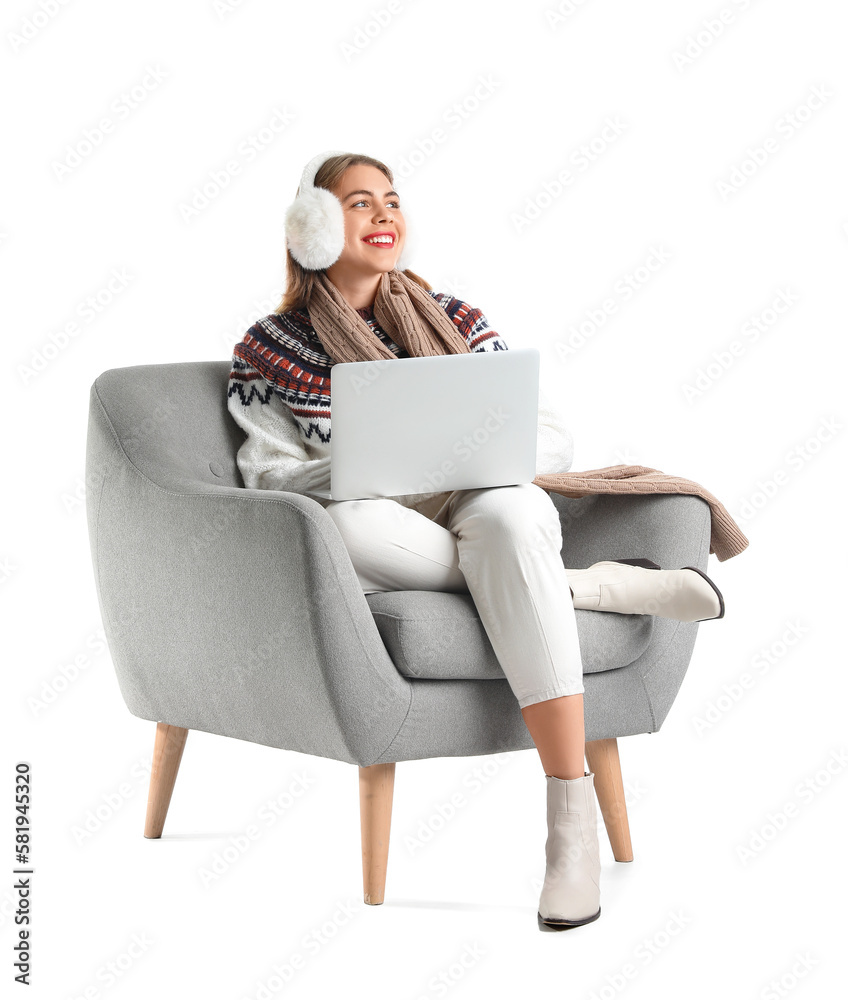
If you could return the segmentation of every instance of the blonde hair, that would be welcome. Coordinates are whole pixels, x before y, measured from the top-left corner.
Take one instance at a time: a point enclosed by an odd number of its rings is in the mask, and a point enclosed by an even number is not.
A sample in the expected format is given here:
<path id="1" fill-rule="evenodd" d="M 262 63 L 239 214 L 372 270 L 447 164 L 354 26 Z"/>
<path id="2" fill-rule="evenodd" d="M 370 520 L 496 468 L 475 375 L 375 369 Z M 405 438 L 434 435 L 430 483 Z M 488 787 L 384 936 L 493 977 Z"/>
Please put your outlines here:
<path id="1" fill-rule="evenodd" d="M 296 309 L 307 307 L 315 280 L 315 271 L 310 271 L 302 267 L 293 257 L 286 245 L 286 287 L 281 302 L 273 313 L 280 314 Z M 364 154 L 343 154 L 329 157 L 317 171 L 314 182 L 316 187 L 332 190 L 349 166 L 364 164 L 375 167 L 383 172 L 390 184 L 394 183 L 391 170 L 382 162 Z M 432 290 L 432 286 L 419 276 L 407 268 L 402 273 L 428 291 Z"/>

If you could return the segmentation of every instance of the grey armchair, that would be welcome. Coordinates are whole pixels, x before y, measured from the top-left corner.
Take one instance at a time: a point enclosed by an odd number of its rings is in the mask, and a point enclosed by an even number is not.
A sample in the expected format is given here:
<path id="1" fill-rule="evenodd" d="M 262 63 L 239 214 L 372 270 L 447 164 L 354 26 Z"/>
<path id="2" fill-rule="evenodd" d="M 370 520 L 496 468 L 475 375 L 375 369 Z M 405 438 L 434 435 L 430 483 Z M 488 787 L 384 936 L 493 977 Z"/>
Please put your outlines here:
<path id="1" fill-rule="evenodd" d="M 226 360 L 126 367 L 103 372 L 91 387 L 86 459 L 87 514 L 94 573 L 105 632 L 123 700 L 132 715 L 157 723 L 144 836 L 160 838 L 188 731 L 194 729 L 358 765 L 365 903 L 384 901 L 395 762 L 435 757 L 481 755 L 535 747 L 469 594 L 405 591 L 364 596 L 336 525 L 319 503 L 301 494 L 243 488 L 235 457 L 243 435 L 226 410 L 225 396 L 230 366 Z M 586 754 L 615 860 L 632 861 L 617 738 L 659 730 L 683 681 L 699 625 L 646 616 L 577 611 L 576 616 L 584 667 Z M 551 494 L 561 516 L 567 567 L 582 568 L 602 559 L 648 557 L 664 567 L 707 567 L 711 515 L 706 501 L 691 495 L 600 496 L 569 499 Z"/>

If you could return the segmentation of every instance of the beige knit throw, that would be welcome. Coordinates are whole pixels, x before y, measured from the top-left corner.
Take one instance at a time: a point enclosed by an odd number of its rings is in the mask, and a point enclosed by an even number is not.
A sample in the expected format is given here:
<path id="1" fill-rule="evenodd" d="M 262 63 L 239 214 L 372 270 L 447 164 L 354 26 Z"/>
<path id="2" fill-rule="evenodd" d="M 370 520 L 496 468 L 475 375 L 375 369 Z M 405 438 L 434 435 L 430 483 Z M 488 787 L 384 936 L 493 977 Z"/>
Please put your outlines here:
<path id="1" fill-rule="evenodd" d="M 747 548 L 749 541 L 723 505 L 712 493 L 693 481 L 644 466 L 622 464 L 586 471 L 539 475 L 532 482 L 548 491 L 576 499 L 590 494 L 641 495 L 648 493 L 697 495 L 708 503 L 711 513 L 710 552 L 723 562 Z M 382 275 L 373 308 L 375 319 L 383 331 L 410 356 L 429 356 L 471 352 L 466 341 L 442 308 L 423 288 L 396 269 Z M 364 320 L 349 304 L 323 271 L 317 271 L 310 299 L 307 306 L 311 322 L 325 350 L 334 362 L 365 361 L 396 358 Z M 605 558 L 615 558 L 618 553 L 611 553 Z"/>

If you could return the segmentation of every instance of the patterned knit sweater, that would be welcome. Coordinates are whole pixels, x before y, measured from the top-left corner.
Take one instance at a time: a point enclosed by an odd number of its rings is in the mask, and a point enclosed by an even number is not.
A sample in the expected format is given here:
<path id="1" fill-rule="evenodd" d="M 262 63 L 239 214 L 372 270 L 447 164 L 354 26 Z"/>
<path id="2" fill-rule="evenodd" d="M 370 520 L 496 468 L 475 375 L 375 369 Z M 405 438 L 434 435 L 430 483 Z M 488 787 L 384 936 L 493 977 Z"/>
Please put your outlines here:
<path id="1" fill-rule="evenodd" d="M 330 372 L 333 362 L 323 348 L 304 308 L 281 314 L 271 314 L 253 324 L 234 349 L 227 399 L 229 412 L 248 436 L 237 452 L 237 463 L 246 487 L 272 489 L 303 493 L 311 489 L 330 490 Z M 573 439 L 553 401 L 540 385 L 536 474 L 568 471 L 573 459 Z M 490 327 L 482 312 L 445 293 L 429 292 L 458 328 L 472 352 L 507 350 L 506 342 Z M 408 507 L 431 513 L 447 493 L 411 494 L 394 499 Z M 356 310 L 378 337 L 398 358 L 410 357 L 379 326 L 370 308 Z M 326 507 L 330 499 L 312 497 Z"/>

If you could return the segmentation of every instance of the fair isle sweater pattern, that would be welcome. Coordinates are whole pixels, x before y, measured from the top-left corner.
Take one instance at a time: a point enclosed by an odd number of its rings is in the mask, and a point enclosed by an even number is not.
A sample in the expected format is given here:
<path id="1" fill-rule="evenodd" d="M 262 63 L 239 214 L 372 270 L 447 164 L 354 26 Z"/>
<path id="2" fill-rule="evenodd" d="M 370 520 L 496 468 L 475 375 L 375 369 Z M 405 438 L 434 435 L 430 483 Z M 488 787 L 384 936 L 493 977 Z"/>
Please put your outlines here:
<path id="1" fill-rule="evenodd" d="M 330 488 L 331 445 L 330 410 L 330 371 L 333 363 L 323 348 L 305 310 L 293 310 L 284 314 L 272 314 L 254 323 L 234 349 L 227 393 L 228 412 L 247 436 L 237 452 L 237 464 L 246 488 L 308 493 Z M 537 445 L 537 473 L 562 472 L 570 468 L 573 457 L 573 439 L 556 401 L 540 385 Z M 472 353 L 509 349 L 503 339 L 492 329 L 482 312 L 447 294 L 429 291 L 461 332 Z M 430 513 L 439 505 L 439 491 L 394 498 L 404 506 Z M 357 310 L 368 325 L 397 358 L 409 357 L 380 327 L 370 308 Z M 325 507 L 332 501 L 315 496 L 318 503 Z"/>
<path id="2" fill-rule="evenodd" d="M 330 405 L 330 372 L 333 362 L 322 346 L 305 308 L 282 314 L 271 314 L 256 322 L 235 347 L 228 389 L 228 404 L 232 410 L 235 396 L 243 407 L 268 405 L 274 392 L 284 402 L 298 422 L 304 441 L 329 445 L 331 434 Z M 441 305 L 464 338 L 471 352 L 506 350 L 507 346 L 501 337 L 491 329 L 482 312 L 447 294 L 432 291 L 428 293 Z M 382 342 L 399 358 L 410 357 L 379 327 L 371 308 L 356 310 Z"/>

